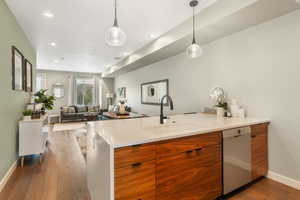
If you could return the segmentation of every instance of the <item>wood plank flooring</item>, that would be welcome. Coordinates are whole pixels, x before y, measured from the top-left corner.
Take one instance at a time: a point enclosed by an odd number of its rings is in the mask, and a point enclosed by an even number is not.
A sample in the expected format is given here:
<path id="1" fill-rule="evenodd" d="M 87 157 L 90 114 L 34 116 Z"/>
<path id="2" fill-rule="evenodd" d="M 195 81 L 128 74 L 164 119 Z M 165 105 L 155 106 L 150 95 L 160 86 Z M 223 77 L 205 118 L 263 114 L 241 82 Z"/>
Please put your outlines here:
<path id="1" fill-rule="evenodd" d="M 85 171 L 85 162 L 75 137 L 68 132 L 50 133 L 50 142 L 48 151 L 41 165 L 39 164 L 38 157 L 32 160 L 25 160 L 25 164 L 24 168 L 18 167 L 9 182 L 0 194 L 0 200 L 90 200 L 87 187 Z M 281 184 L 268 179 L 262 179 L 241 191 L 233 196 L 226 198 L 230 200 L 300 200 L 300 191 Z"/>
<path id="2" fill-rule="evenodd" d="M 0 194 L 0 200 L 90 200 L 87 187 L 85 171 L 85 162 L 75 137 L 71 134 L 67 132 L 50 133 L 50 141 L 48 147 L 48 151 L 44 157 L 41 165 L 38 158 L 31 160 L 25 160 L 24 168 L 17 167 L 17 169 L 8 183 Z"/>
<path id="3" fill-rule="evenodd" d="M 248 186 L 236 192 L 232 197 L 226 199 L 235 200 L 300 200 L 300 191 L 290 187 L 266 178 L 262 178 L 264 179 L 259 180 Z"/>

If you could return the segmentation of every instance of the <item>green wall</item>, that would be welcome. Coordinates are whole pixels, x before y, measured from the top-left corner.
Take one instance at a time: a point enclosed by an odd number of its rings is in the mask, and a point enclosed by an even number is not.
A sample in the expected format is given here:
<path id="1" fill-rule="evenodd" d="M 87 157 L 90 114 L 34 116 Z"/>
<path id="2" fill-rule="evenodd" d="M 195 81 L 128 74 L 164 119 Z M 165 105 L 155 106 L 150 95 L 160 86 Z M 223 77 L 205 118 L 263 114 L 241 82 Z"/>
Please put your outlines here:
<path id="1" fill-rule="evenodd" d="M 27 102 L 29 98 L 29 94 L 22 91 L 13 91 L 11 81 L 12 83 L 11 54 L 11 46 L 14 45 L 19 49 L 28 60 L 30 60 L 34 67 L 33 74 L 35 74 L 36 62 L 36 53 L 9 9 L 4 1 L 5 0 L 0 0 L 0 75 L 0 181 L 17 158 L 18 152 L 18 127 L 18 121 L 22 116 L 22 112 L 25 102 Z"/>

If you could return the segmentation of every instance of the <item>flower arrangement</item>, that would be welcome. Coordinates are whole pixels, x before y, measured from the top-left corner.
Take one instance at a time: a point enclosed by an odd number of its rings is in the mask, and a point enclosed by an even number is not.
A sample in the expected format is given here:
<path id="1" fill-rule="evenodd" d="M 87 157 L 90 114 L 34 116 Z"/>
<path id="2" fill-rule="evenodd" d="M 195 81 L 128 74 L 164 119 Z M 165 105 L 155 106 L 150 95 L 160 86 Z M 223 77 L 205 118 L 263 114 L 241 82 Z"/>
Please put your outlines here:
<path id="1" fill-rule="evenodd" d="M 223 89 L 224 88 L 217 87 L 215 88 L 213 88 L 210 93 L 210 98 L 216 102 L 215 106 L 219 108 L 223 108 L 225 110 L 229 109 L 228 108 L 228 103 L 226 101 L 225 97 L 225 93 Z"/>

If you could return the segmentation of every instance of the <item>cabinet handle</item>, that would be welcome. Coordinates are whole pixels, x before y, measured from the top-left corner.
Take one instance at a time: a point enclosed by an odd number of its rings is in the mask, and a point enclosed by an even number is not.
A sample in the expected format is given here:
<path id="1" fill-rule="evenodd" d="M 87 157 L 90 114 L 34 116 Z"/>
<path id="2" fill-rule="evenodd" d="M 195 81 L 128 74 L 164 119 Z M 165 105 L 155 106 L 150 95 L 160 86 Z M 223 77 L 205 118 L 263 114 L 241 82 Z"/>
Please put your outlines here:
<path id="1" fill-rule="evenodd" d="M 189 150 L 184 153 L 189 154 L 190 154 L 194 151 L 191 150 Z"/>
<path id="2" fill-rule="evenodd" d="M 253 138 L 254 138 L 257 136 L 255 135 L 250 136 Z"/>
<path id="3" fill-rule="evenodd" d="M 194 150 L 198 152 L 203 150 L 203 148 L 198 148 Z"/>
<path id="4" fill-rule="evenodd" d="M 140 147 L 141 145 L 142 144 L 138 144 L 136 145 L 132 145 L 132 147 Z"/>
<path id="5" fill-rule="evenodd" d="M 132 165 L 133 169 L 134 168 L 138 167 L 142 165 L 142 163 L 135 163 L 133 164 Z"/>

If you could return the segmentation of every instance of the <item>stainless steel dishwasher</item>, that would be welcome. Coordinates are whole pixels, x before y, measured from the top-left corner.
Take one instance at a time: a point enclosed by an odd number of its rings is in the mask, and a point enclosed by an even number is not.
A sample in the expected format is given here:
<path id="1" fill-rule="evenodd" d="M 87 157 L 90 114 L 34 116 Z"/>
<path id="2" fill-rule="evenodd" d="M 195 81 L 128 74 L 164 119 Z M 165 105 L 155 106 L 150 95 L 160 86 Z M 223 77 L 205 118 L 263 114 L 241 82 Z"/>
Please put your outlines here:
<path id="1" fill-rule="evenodd" d="M 223 195 L 227 194 L 240 187 L 247 184 L 247 183 L 251 182 L 251 127 L 244 127 L 242 128 L 232 129 L 223 131 Z"/>

